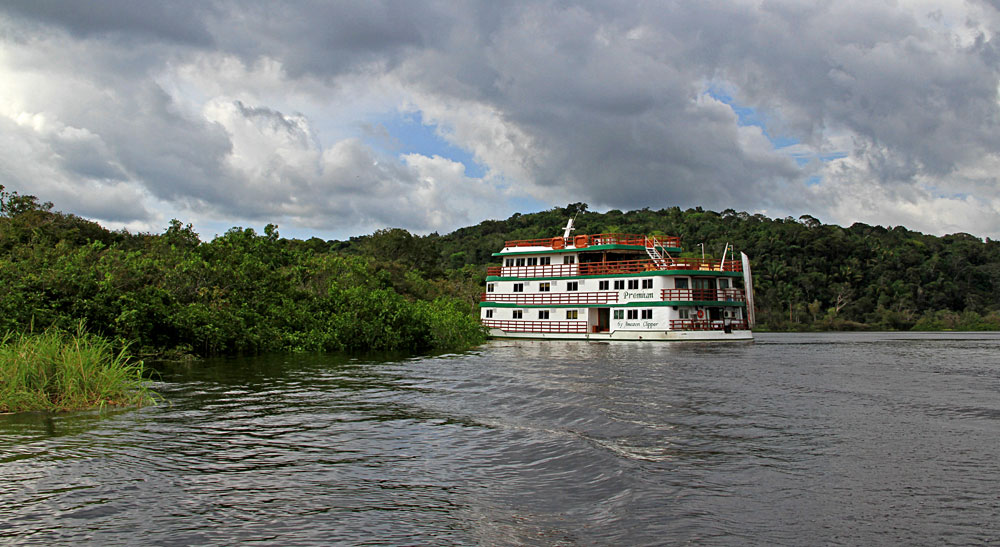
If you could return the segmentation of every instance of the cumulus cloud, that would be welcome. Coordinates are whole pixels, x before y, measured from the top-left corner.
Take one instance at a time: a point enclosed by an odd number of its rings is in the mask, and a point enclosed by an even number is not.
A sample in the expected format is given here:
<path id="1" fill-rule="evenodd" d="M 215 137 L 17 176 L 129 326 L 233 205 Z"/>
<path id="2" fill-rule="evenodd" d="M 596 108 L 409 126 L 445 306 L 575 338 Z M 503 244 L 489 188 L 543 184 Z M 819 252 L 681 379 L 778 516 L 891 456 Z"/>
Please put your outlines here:
<path id="1" fill-rule="evenodd" d="M 154 215 L 142 205 L 146 196 L 137 188 L 123 180 L 121 167 L 115 163 L 104 143 L 94 135 L 83 129 L 54 125 L 43 116 L 22 113 L 14 120 L 0 117 L 0 177 L 6 181 L 31 181 L 31 184 L 16 187 L 25 193 L 38 196 L 42 201 L 58 202 L 80 215 L 117 223 L 151 220 Z"/>
<path id="2" fill-rule="evenodd" d="M 584 200 L 594 208 L 681 207 L 733 208 L 778 215 L 811 214 L 829 222 L 899 224 L 935 233 L 959 231 L 1000 236 L 999 57 L 995 41 L 1000 15 L 987 1 L 799 3 L 779 0 L 568 4 L 543 0 L 504 5 L 374 1 L 357 4 L 196 1 L 182 9 L 138 8 L 131 2 L 107 0 L 70 6 L 44 1 L 4 3 L 0 19 L 0 184 L 54 201 L 58 208 L 108 222 L 159 229 L 167 218 L 230 224 L 276 222 L 299 233 L 343 237 L 387 226 L 439 232 L 512 212 L 527 199 L 546 207 Z M 381 119 L 418 112 L 428 131 L 475 162 L 478 175 L 470 177 L 468 161 L 434 148 L 398 150 L 378 143 L 399 142 L 399 135 L 374 136 Z"/>
<path id="3" fill-rule="evenodd" d="M 249 106 L 237 101 L 213 101 L 206 108 L 206 117 L 222 126 L 230 137 L 232 151 L 227 157 L 229 187 L 223 191 L 233 194 L 228 200 L 218 200 L 219 212 L 264 220 L 276 216 L 286 218 L 298 225 L 320 228 L 365 231 L 398 224 L 420 232 L 451 229 L 463 222 L 474 221 L 469 213 L 475 209 L 489 210 L 500 195 L 490 182 L 465 177 L 465 165 L 439 157 L 426 157 L 419 154 L 406 154 L 399 160 L 374 150 L 357 138 L 343 139 L 324 149 L 315 137 L 308 119 L 300 115 L 284 114 L 266 107 Z"/>

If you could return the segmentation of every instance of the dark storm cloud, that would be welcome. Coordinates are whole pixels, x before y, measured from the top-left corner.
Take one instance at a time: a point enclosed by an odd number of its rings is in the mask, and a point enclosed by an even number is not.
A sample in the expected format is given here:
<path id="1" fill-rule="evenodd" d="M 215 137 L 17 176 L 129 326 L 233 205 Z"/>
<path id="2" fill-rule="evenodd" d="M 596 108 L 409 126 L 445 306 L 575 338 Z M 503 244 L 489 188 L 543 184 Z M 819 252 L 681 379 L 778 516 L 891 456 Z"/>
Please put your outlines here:
<path id="1" fill-rule="evenodd" d="M 145 182 L 144 186 L 151 194 L 164 200 L 193 203 L 226 201 L 232 198 L 234 189 L 230 187 L 233 183 L 224 168 L 224 159 L 231 149 L 230 140 L 221 127 L 180 113 L 171 100 L 158 86 L 148 83 L 129 90 L 131 95 L 117 98 L 113 105 L 108 105 L 108 110 L 120 109 L 130 115 L 101 118 L 100 111 L 88 113 L 89 122 L 105 139 L 114 143 L 121 162 L 135 177 Z"/>
<path id="2" fill-rule="evenodd" d="M 578 189 L 612 206 L 636 206 L 644 200 L 718 206 L 735 201 L 786 201 L 790 195 L 775 180 L 803 179 L 804 172 L 774 157 L 749 156 L 736 136 L 734 119 L 719 120 L 717 111 L 697 104 L 698 83 L 719 78 L 735 85 L 738 100 L 763 112 L 773 111 L 771 131 L 808 143 L 821 143 L 824 129 L 836 126 L 852 132 L 861 151 L 881 180 L 911 182 L 919 173 L 937 177 L 953 172 L 958 163 L 998 150 L 997 65 L 990 57 L 994 45 L 981 37 L 972 47 L 959 47 L 918 26 L 913 18 L 888 5 L 765 3 L 760 11 L 726 2 L 644 4 L 645 9 L 612 11 L 557 5 L 531 6 L 520 11 L 521 20 L 498 31 L 488 51 L 503 77 L 495 99 L 509 116 L 556 153 L 539 182 L 557 185 L 569 175 L 578 181 Z"/>
<path id="3" fill-rule="evenodd" d="M 280 112 L 266 107 L 251 107 L 247 106 L 241 101 L 235 101 L 234 105 L 242 116 L 249 120 L 255 120 L 271 127 L 272 129 L 282 131 L 300 144 L 304 146 L 308 145 L 309 135 L 303 130 L 302 126 L 294 122 Z"/>
<path id="4" fill-rule="evenodd" d="M 385 70 L 394 66 L 408 55 L 434 45 L 440 37 L 447 35 L 454 26 L 449 7 L 445 5 L 439 7 L 417 2 L 392 2 L 374 0 L 362 2 L 307 1 L 291 3 L 270 1 L 225 3 L 226 14 L 213 22 L 214 36 L 220 46 L 250 61 L 262 55 L 281 59 L 287 71 L 294 77 L 309 75 L 329 77 L 351 70 Z"/>
<path id="5" fill-rule="evenodd" d="M 548 152 L 548 160 L 534 172 L 538 185 L 565 188 L 567 199 L 585 199 L 617 207 L 637 207 L 678 203 L 717 206 L 757 195 L 775 179 L 800 175 L 793 162 L 778 157 L 747 154 L 732 111 L 702 99 L 704 82 L 713 76 L 713 70 L 699 63 L 699 48 L 718 46 L 691 35 L 686 25 L 680 25 L 679 37 L 668 28 L 646 26 L 649 19 L 628 10 L 589 9 L 578 5 L 544 4 L 527 7 L 510 16 L 504 26 L 492 31 L 486 55 L 500 77 L 494 86 L 481 91 Z"/>
<path id="6" fill-rule="evenodd" d="M 27 19 L 60 26 L 79 36 L 89 36 L 107 34 L 142 37 L 153 37 L 161 40 L 207 46 L 211 44 L 212 39 L 203 22 L 212 8 L 210 3 L 197 0 L 175 0 L 168 2 L 145 2 L 130 0 L 92 0 L 84 1 L 46 0 L 6 0 L 4 7 L 8 12 Z"/>
<path id="7" fill-rule="evenodd" d="M 866 146 L 884 146 L 902 162 L 914 164 L 931 175 L 949 174 L 958 162 L 997 148 L 997 63 L 987 55 L 995 45 L 981 37 L 972 46 L 960 47 L 916 24 L 915 20 L 886 5 L 874 3 L 858 6 L 828 5 L 821 9 L 802 11 L 781 5 L 769 5 L 751 21 L 746 22 L 750 31 L 735 35 L 739 47 L 727 49 L 728 55 L 718 60 L 729 80 L 737 84 L 748 103 L 786 108 L 784 118 L 790 133 L 804 140 L 814 139 L 827 122 L 841 125 L 859 136 Z M 887 180 L 898 173 L 886 173 Z"/>
<path id="8" fill-rule="evenodd" d="M 323 115 L 297 106 L 268 104 L 255 89 L 262 77 L 254 68 L 273 61 L 277 80 L 267 82 L 267 94 L 307 86 L 317 104 L 347 87 L 378 91 L 397 84 L 415 110 L 433 111 L 439 131 L 510 185 L 509 197 L 530 194 L 553 205 L 577 200 L 614 208 L 680 205 L 819 214 L 827 207 L 850 210 L 863 191 L 869 203 L 882 199 L 912 205 L 959 193 L 976 196 L 982 214 L 996 211 L 984 204 L 997 199 L 1000 127 L 997 97 L 1000 61 L 994 36 L 1000 19 L 995 2 L 944 3 L 931 9 L 892 2 L 603 2 L 293 2 L 15 2 L 0 7 L 0 29 L 19 31 L 6 66 L 69 86 L 64 93 L 24 91 L 23 112 L 7 113 L 24 128 L 26 116 L 47 112 L 72 131 L 85 131 L 87 139 L 56 138 L 43 130 L 37 146 L 48 146 L 65 172 L 94 180 L 131 181 L 158 199 L 203 210 L 259 218 L 285 213 L 312 227 L 331 217 L 346 224 L 403 221 L 426 228 L 429 216 L 395 214 L 413 196 L 436 196 L 443 179 L 457 185 L 447 162 L 404 164 L 340 133 L 333 142 L 322 139 Z M 193 66 L 222 66 L 231 57 L 242 61 L 238 76 L 213 82 L 208 69 L 179 85 L 177 72 Z M 766 128 L 750 126 L 717 97 L 726 96 Z M 796 144 L 799 162 L 773 140 Z M 379 123 L 359 117 L 360 137 Z"/>

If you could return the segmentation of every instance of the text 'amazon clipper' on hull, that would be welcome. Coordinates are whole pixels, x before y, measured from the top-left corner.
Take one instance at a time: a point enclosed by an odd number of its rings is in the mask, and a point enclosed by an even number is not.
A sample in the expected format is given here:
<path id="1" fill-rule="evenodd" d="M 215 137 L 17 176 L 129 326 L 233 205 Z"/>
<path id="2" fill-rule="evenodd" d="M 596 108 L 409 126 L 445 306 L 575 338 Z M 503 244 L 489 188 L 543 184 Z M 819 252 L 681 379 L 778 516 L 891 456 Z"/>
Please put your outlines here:
<path id="1" fill-rule="evenodd" d="M 502 251 L 493 254 L 503 265 L 489 268 L 480 306 L 481 321 L 496 338 L 667 341 L 678 340 L 721 341 L 752 340 L 753 314 L 752 281 L 748 257 L 741 252 L 741 260 L 735 260 L 728 244 L 721 259 L 681 258 L 680 238 L 670 236 L 623 234 L 571 235 L 574 223 L 570 219 L 562 237 L 507 241 Z"/>

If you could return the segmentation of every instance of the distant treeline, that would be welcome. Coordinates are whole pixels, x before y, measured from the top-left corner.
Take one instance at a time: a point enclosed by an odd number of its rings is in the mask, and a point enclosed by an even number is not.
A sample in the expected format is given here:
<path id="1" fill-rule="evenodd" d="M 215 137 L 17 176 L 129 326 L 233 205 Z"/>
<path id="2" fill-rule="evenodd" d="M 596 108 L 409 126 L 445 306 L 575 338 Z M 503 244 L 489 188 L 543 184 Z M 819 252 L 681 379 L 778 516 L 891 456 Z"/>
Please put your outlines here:
<path id="1" fill-rule="evenodd" d="M 238 227 L 206 243 L 189 226 L 174 220 L 163 234 L 136 234 L 109 230 L 79 217 L 52 211 L 52 205 L 0 188 L 0 334 L 54 326 L 72 330 L 82 319 L 90 331 L 131 344 L 134 352 L 209 355 L 285 351 L 449 350 L 467 348 L 482 342 L 485 336 L 477 321 L 476 302 L 483 289 L 486 265 L 498 263 L 493 255 L 507 240 L 559 236 L 568 218 L 576 218 L 577 233 L 649 233 L 681 236 L 686 256 L 701 256 L 701 242 L 709 256 L 719 257 L 727 242 L 752 257 L 759 328 L 777 330 L 915 329 L 1000 330 L 1000 243 L 960 233 L 937 238 L 904 229 L 855 224 L 848 228 L 823 224 L 811 217 L 775 219 L 729 210 L 678 209 L 591 212 L 581 203 L 464 228 L 446 235 L 417 236 L 401 229 L 387 229 L 345 241 L 283 239 L 272 224 L 261 233 Z"/>
<path id="2" fill-rule="evenodd" d="M 701 257 L 701 243 L 709 256 L 720 257 L 727 242 L 750 256 L 754 275 L 758 328 L 776 330 L 849 330 L 860 329 L 921 330 L 1000 330 L 1000 242 L 961 233 L 939 237 L 911 231 L 901 227 L 886 228 L 857 223 L 847 228 L 823 224 L 811 216 L 777 219 L 728 209 L 722 212 L 673 208 L 658 210 L 587 212 L 587 204 L 579 203 L 534 214 L 516 214 L 503 221 L 488 221 L 444 235 L 413 236 L 402 230 L 387 230 L 334 245 L 339 249 L 387 259 L 391 257 L 427 270 L 443 270 L 498 263 L 491 254 L 502 248 L 505 240 L 560 236 L 568 218 L 575 217 L 576 233 L 622 233 L 680 235 L 686 256 Z"/>
<path id="3" fill-rule="evenodd" d="M 449 350 L 470 348 L 486 339 L 474 311 L 481 275 L 477 268 L 428 271 L 410 268 L 398 262 L 333 250 L 335 243 L 282 239 L 272 224 L 260 235 L 251 229 L 235 228 L 209 242 L 202 242 L 190 226 L 174 220 L 163 234 L 156 235 L 111 231 L 79 217 L 52 211 L 52 204 L 0 188 L 0 334 L 38 331 L 51 327 L 71 330 L 82 321 L 88 330 L 109 339 L 131 344 L 132 351 L 161 355 L 179 354 L 210 355 L 287 351 Z"/>

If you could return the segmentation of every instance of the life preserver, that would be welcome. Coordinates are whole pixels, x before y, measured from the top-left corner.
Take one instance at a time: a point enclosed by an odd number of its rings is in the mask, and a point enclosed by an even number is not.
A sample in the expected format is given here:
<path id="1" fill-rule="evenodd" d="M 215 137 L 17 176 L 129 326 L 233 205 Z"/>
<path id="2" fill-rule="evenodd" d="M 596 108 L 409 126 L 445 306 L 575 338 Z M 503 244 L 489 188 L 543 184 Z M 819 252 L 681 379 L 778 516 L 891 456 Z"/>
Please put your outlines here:
<path id="1" fill-rule="evenodd" d="M 551 240 L 551 247 L 554 249 L 560 249 L 564 248 L 565 242 L 564 238 L 560 237 L 556 237 Z"/>
<path id="2" fill-rule="evenodd" d="M 700 319 L 704 317 L 704 310 L 698 310 L 697 313 L 697 317 Z"/>
<path id="3" fill-rule="evenodd" d="M 574 238 L 574 243 L 575 247 L 580 248 L 588 246 L 588 235 L 579 235 Z"/>

